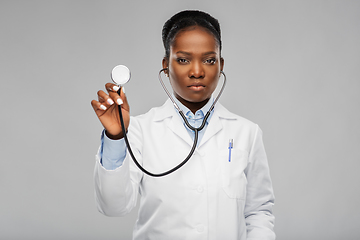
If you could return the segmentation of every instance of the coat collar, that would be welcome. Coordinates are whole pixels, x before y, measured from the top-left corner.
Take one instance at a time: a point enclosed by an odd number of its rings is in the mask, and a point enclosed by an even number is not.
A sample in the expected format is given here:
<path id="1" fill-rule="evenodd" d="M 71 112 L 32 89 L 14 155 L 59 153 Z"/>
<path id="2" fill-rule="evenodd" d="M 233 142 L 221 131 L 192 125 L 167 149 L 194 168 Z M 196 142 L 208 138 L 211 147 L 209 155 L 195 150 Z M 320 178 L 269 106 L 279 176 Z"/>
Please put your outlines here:
<path id="1" fill-rule="evenodd" d="M 177 135 L 181 138 L 191 146 L 192 146 L 193 142 L 186 129 L 183 123 L 183 119 L 178 115 L 177 111 L 169 98 L 156 112 L 154 116 L 154 121 L 165 121 L 167 126 Z M 232 119 L 234 120 L 238 118 L 238 116 L 230 112 L 218 102 L 215 106 L 213 115 L 210 120 L 205 133 L 201 142 L 198 146 L 199 147 L 209 140 L 213 136 L 223 128 L 222 124 L 220 119 Z M 164 120 L 169 119 L 170 120 Z"/>

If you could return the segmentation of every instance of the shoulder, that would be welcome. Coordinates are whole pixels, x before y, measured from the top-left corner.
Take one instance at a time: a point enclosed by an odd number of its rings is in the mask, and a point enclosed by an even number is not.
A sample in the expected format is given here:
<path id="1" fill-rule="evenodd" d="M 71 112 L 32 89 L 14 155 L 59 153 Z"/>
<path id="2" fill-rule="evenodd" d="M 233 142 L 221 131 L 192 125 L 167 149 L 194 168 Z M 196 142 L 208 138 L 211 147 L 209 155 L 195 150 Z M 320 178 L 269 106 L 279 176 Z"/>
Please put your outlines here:
<path id="1" fill-rule="evenodd" d="M 226 121 L 230 124 L 232 123 L 238 125 L 246 126 L 250 128 L 258 128 L 258 125 L 248 119 L 231 112 L 221 104 L 219 103 L 217 103 L 214 110 L 214 114 L 220 118 L 221 120 Z"/>

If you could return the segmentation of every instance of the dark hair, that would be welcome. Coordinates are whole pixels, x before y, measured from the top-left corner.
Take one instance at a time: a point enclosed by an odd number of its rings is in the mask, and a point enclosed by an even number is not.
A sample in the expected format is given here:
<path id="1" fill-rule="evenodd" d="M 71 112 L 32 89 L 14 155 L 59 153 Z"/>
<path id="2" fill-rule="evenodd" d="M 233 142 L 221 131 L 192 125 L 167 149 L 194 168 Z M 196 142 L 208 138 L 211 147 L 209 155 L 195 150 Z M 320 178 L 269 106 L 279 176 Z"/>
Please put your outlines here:
<path id="1" fill-rule="evenodd" d="M 194 26 L 199 26 L 204 28 L 213 34 L 218 44 L 221 52 L 222 43 L 221 42 L 221 36 L 220 25 L 217 19 L 216 19 L 207 13 L 201 11 L 195 10 L 186 10 L 178 13 L 171 17 L 164 25 L 162 31 L 162 38 L 165 50 L 165 57 L 168 58 L 170 54 L 170 47 L 174 40 L 177 33 L 182 30 L 189 27 Z"/>

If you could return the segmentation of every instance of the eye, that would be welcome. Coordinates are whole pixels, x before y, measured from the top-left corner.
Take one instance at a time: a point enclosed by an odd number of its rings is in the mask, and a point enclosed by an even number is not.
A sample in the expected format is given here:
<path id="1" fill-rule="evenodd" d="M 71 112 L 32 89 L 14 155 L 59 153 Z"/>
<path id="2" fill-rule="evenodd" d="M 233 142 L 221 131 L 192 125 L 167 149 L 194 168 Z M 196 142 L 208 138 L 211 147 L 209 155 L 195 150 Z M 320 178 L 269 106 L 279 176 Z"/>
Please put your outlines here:
<path id="1" fill-rule="evenodd" d="M 177 62 L 181 64 L 185 64 L 189 62 L 187 59 L 183 58 L 177 58 Z"/>
<path id="2" fill-rule="evenodd" d="M 216 63 L 216 59 L 215 58 L 211 58 L 204 61 L 206 62 L 204 63 L 212 65 Z"/>

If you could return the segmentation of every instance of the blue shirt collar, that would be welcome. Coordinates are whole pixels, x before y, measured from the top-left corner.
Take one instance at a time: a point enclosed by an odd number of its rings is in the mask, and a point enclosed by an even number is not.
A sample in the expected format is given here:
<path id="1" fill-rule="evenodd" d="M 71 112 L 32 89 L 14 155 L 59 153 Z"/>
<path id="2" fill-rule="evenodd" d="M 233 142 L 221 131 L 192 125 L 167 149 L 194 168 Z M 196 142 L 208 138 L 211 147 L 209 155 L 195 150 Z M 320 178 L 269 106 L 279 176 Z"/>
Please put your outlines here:
<path id="1" fill-rule="evenodd" d="M 173 95 L 172 95 L 176 103 L 183 112 L 188 119 L 202 119 L 209 110 L 214 100 L 212 96 L 209 100 L 201 109 L 197 110 L 195 114 L 194 114 L 184 105 Z M 213 111 L 212 111 L 207 121 L 208 122 L 212 115 Z"/>

